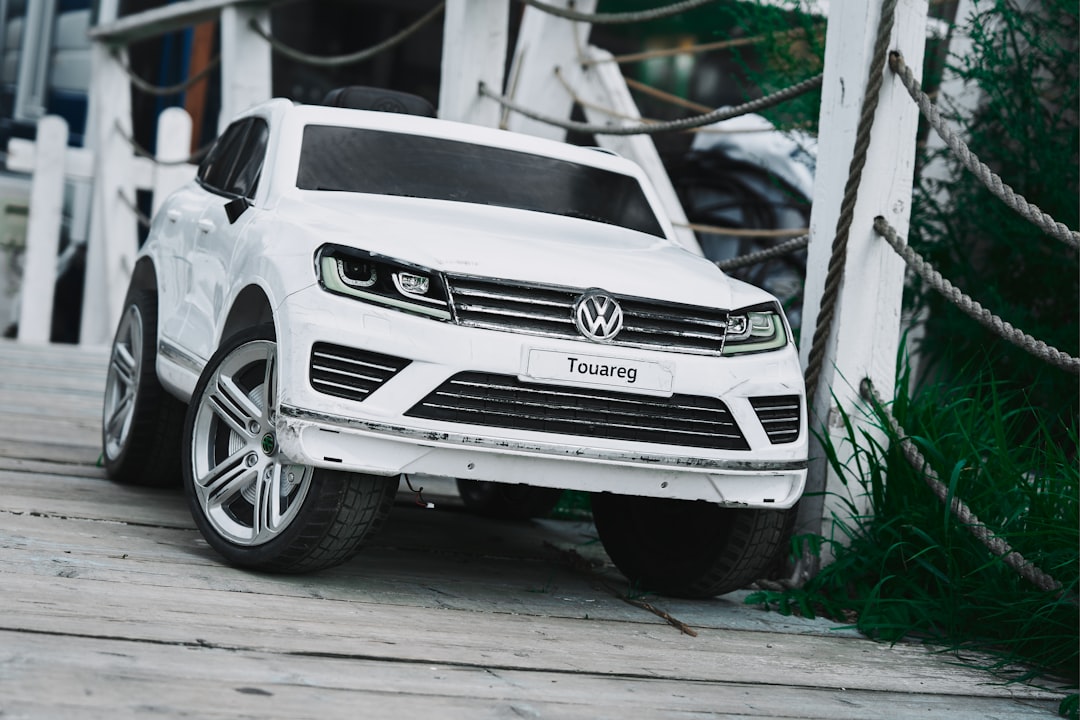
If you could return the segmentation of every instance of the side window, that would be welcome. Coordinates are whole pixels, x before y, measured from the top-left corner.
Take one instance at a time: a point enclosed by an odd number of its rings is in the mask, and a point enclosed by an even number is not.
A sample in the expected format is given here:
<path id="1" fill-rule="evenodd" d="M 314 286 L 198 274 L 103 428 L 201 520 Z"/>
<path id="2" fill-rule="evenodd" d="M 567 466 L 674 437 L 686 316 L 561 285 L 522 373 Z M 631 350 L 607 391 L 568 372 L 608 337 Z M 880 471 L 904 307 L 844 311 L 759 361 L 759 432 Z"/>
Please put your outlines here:
<path id="1" fill-rule="evenodd" d="M 241 149 L 244 136 L 250 123 L 250 119 L 243 119 L 231 124 L 215 143 L 198 169 L 197 178 L 208 190 L 223 192 L 227 186 L 227 182 Z"/>
<path id="2" fill-rule="evenodd" d="M 238 157 L 233 175 L 224 189 L 229 193 L 249 198 L 254 198 L 265 156 L 269 132 L 266 122 L 259 118 L 255 118 L 252 122 Z"/>

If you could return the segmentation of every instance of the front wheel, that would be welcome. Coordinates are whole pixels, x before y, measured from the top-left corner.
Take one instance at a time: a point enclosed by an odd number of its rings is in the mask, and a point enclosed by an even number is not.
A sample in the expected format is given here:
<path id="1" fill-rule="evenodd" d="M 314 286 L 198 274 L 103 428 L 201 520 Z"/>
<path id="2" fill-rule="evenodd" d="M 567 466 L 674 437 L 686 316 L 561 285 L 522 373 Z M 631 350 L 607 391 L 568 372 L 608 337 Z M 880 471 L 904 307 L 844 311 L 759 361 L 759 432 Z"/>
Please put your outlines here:
<path id="1" fill-rule="evenodd" d="M 196 386 L 184 428 L 184 482 L 192 515 L 205 540 L 230 563 L 241 567 L 278 572 L 307 572 L 339 564 L 352 557 L 367 537 L 381 525 L 389 513 L 397 487 L 397 478 L 344 473 L 294 464 L 279 453 L 275 430 L 277 402 L 277 349 L 272 326 L 265 325 L 229 339 L 210 360 Z"/>
<path id="2" fill-rule="evenodd" d="M 706 598 L 740 589 L 769 574 L 788 539 L 792 510 L 760 510 L 724 507 L 712 503 L 597 493 L 592 496 L 592 512 L 600 539 L 613 563 L 640 590 L 681 597 Z"/>

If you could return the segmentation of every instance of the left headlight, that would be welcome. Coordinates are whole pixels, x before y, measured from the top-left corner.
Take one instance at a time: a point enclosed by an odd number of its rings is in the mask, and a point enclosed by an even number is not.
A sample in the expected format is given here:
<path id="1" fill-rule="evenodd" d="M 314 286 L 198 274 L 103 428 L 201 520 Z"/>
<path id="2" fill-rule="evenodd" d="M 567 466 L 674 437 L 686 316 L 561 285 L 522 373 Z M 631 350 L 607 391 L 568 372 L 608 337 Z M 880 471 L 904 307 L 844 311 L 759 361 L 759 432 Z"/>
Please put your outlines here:
<path id="1" fill-rule="evenodd" d="M 770 351 L 784 347 L 787 342 L 786 326 L 779 308 L 776 304 L 768 303 L 762 305 L 730 311 L 722 355 L 727 356 Z"/>
<path id="2" fill-rule="evenodd" d="M 316 252 L 316 263 L 320 285 L 327 291 L 396 309 L 443 320 L 450 320 L 451 316 L 445 283 L 439 273 L 425 268 L 357 249 L 334 245 L 325 245 Z"/>

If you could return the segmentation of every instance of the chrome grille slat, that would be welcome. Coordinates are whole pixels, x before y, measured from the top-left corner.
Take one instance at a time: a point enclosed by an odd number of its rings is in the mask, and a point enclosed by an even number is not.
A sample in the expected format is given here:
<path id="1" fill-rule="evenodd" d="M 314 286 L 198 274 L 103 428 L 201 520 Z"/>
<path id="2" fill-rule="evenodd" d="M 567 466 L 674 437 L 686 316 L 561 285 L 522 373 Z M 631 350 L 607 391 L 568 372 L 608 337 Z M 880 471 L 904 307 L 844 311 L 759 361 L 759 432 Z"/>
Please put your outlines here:
<path id="1" fill-rule="evenodd" d="M 459 401 L 456 405 L 446 407 L 459 407 L 466 411 L 470 410 L 498 412 L 497 408 L 504 406 L 513 407 L 515 412 L 520 412 L 522 408 L 541 408 L 545 414 L 537 417 L 545 417 L 549 414 L 583 412 L 578 405 L 570 404 L 562 404 L 518 403 L 508 400 L 502 402 L 475 395 L 466 395 L 459 393 L 437 392 L 433 394 L 447 401 L 455 400 Z M 654 420 L 677 421 L 686 424 L 701 425 L 712 427 L 735 427 L 735 423 L 729 420 L 719 421 L 704 419 L 683 417 L 671 414 L 659 415 L 648 419 Z M 485 403 L 486 408 L 473 408 L 460 401 L 478 401 Z M 639 424 L 627 423 L 624 427 L 637 427 L 656 426 L 656 424 L 643 423 Z M 604 414 L 594 412 L 600 422 L 605 420 Z M 427 406 L 435 407 L 437 403 L 431 402 L 426 402 Z M 615 416 L 609 413 L 605 415 Z"/>
<path id="2" fill-rule="evenodd" d="M 798 396 L 777 396 L 773 397 L 758 397 L 750 398 L 751 404 L 768 437 L 773 444 L 781 444 L 795 441 L 798 437 L 800 432 L 800 401 Z"/>
<path id="3" fill-rule="evenodd" d="M 679 403 L 668 398 L 656 398 L 652 396 L 623 393 L 612 393 L 607 402 L 626 405 L 628 410 L 635 411 L 645 407 L 660 409 L 684 414 L 688 412 L 708 413 L 720 417 L 730 417 L 729 411 L 722 404 L 718 407 L 704 407 Z M 595 398 L 594 394 L 578 393 L 574 387 L 558 386 L 530 385 L 523 384 L 516 388 L 521 394 L 542 396 L 546 403 L 555 398 L 571 398 L 580 400 Z M 504 384 L 497 385 L 468 382 L 453 379 L 448 383 L 452 386 L 464 386 L 491 393 L 495 393 L 508 387 Z M 448 392 L 441 389 L 434 392 Z M 713 422 L 725 422 L 718 419 Z"/>
<path id="4" fill-rule="evenodd" d="M 716 449 L 747 450 L 749 446 L 725 404 L 717 398 L 681 395 L 666 398 L 595 389 L 526 383 L 513 376 L 467 371 L 445 382 L 406 412 L 407 416 L 449 422 L 577 436 Z"/>
<path id="5" fill-rule="evenodd" d="M 321 342 L 313 344 L 309 369 L 310 384 L 317 392 L 361 402 L 411 362 L 406 359 Z"/>
<path id="6" fill-rule="evenodd" d="M 447 275 L 454 306 L 454 316 L 459 324 L 480 328 L 589 341 L 578 333 L 574 324 L 574 305 L 585 290 L 463 276 Z M 717 355 L 721 353 L 726 332 L 728 312 L 720 309 L 667 303 L 661 301 L 615 295 L 623 310 L 625 327 L 609 344 L 615 346 L 664 349 L 677 352 Z"/>

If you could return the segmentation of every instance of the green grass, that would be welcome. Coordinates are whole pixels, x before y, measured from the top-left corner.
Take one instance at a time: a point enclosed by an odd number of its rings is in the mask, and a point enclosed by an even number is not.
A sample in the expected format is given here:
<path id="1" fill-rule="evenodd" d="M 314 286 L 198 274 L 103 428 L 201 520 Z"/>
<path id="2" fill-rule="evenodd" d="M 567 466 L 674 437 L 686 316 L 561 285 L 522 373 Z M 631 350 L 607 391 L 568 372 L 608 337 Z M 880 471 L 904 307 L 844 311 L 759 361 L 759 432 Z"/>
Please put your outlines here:
<path id="1" fill-rule="evenodd" d="M 1063 585 L 1062 593 L 1040 591 L 995 556 L 956 519 L 900 453 L 893 435 L 887 449 L 849 419 L 843 443 L 855 451 L 850 461 L 841 464 L 839 449 L 826 439 L 825 450 L 831 467 L 846 481 L 851 491 L 868 496 L 872 514 L 860 515 L 849 499 L 845 538 L 801 537 L 795 544 L 809 543 L 812 550 L 828 546 L 836 559 L 803 587 L 783 592 L 756 592 L 746 599 L 786 613 L 827 616 L 853 625 L 870 638 L 891 642 L 903 639 L 922 639 L 960 653 L 978 651 L 994 658 L 984 666 L 1014 681 L 1054 677 L 1078 683 L 1078 549 L 1080 545 L 1076 422 L 1066 427 L 1049 427 L 1039 420 L 1040 409 L 1025 405 L 1022 393 L 988 377 L 958 388 L 942 385 L 924 388 L 909 401 L 908 375 L 903 374 L 891 409 L 953 495 L 965 501 L 986 526 Z M 888 425 L 875 415 L 869 422 L 884 430 Z"/>

